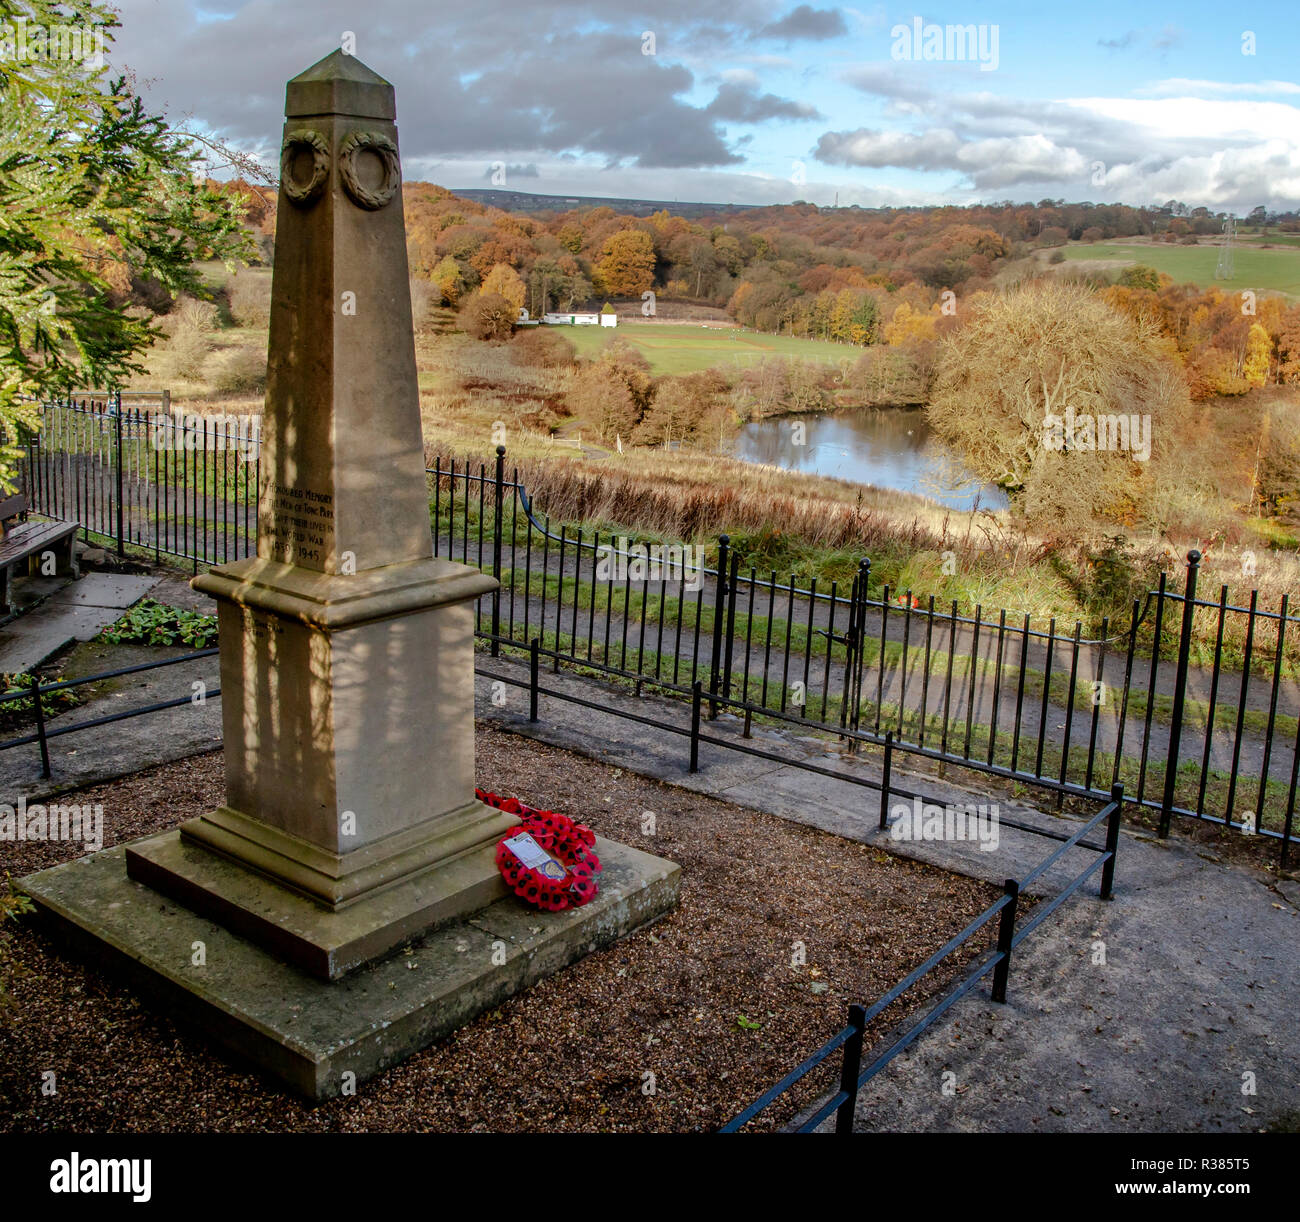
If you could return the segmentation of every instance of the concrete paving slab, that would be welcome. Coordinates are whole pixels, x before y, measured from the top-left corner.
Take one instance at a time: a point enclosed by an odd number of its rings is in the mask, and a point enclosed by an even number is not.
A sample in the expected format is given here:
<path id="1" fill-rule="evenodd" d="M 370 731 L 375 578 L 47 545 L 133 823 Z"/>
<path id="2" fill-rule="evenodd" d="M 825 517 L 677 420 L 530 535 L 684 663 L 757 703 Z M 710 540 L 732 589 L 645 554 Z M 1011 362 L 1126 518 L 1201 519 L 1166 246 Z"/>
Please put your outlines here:
<path id="1" fill-rule="evenodd" d="M 15 573 L 13 577 L 13 595 L 18 606 L 30 606 L 50 597 L 75 581 L 71 575 L 66 573 L 48 576 L 40 575 L 21 576 Z"/>
<path id="2" fill-rule="evenodd" d="M 144 597 L 157 582 L 156 576 L 91 572 L 86 574 L 78 581 L 60 590 L 51 599 L 52 603 L 86 607 L 108 608 L 122 611 L 130 607 Z"/>
<path id="3" fill-rule="evenodd" d="M 1295 1041 L 1294 999 L 1300 995 L 1300 887 L 1250 866 L 1213 860 L 1198 843 L 1126 828 L 1121 836 L 1113 901 L 1098 900 L 1096 875 L 1024 941 L 1013 956 L 1007 1005 L 992 1003 L 986 983 L 959 1003 L 863 1090 L 854 1126 L 858 1131 L 1104 1131 L 1137 1133 L 1295 1130 L 1300 1124 L 1300 1054 Z M 544 699 L 539 723 L 485 701 L 479 713 L 494 723 L 640 773 L 882 846 L 876 793 L 839 781 L 746 759 L 747 776 L 730 769 L 723 784 L 712 784 L 705 752 L 700 775 L 684 771 L 685 742 L 607 713 Z M 996 853 L 946 841 L 886 842 L 889 851 L 994 882 L 1020 876 L 1057 847 L 1051 841 L 1004 826 Z M 928 776 L 909 775 L 895 766 L 894 782 L 945 802 L 979 800 L 979 790 Z M 1088 850 L 1074 849 L 1030 889 L 1048 898 L 1089 862 Z M 1003 799 L 1003 814 L 1070 835 L 1079 820 Z M 830 763 L 836 769 L 865 775 L 879 750 Z M 643 709 L 628 693 L 608 693 L 607 701 Z"/>
<path id="4" fill-rule="evenodd" d="M 753 727 L 750 739 L 743 738 L 743 719 L 725 715 L 701 727 L 708 736 L 788 758 L 799 758 L 840 776 L 827 776 L 708 743 L 701 744 L 699 773 L 688 773 L 688 740 L 609 712 L 544 697 L 539 722 L 529 723 L 519 708 L 527 693 L 515 689 L 516 704 L 494 705 L 487 682 L 481 679 L 477 716 L 546 742 L 695 791 L 868 843 L 886 842 L 891 852 L 999 884 L 1009 877 L 1022 877 L 1056 848 L 1055 842 L 1008 825 L 1000 825 L 995 849 L 983 850 L 973 841 L 905 841 L 879 829 L 879 791 L 882 768 L 882 748 L 867 745 L 854 754 L 840 748 L 834 738 L 810 736 L 795 728 Z M 978 789 L 907 770 L 904 753 L 896 753 L 891 783 L 939 805 L 990 802 Z M 1022 803 L 997 799 L 998 816 L 1069 836 L 1078 828 L 1079 820 L 1045 813 Z M 1074 849 L 1035 882 L 1034 894 L 1053 896 L 1089 862 L 1090 850 Z M 681 705 L 656 698 L 611 693 L 607 705 L 675 721 L 682 717 Z M 542 687 L 570 690 L 591 700 L 591 682 L 543 675 Z M 493 671 L 527 676 L 527 669 L 503 658 L 490 662 Z M 890 803 L 891 813 L 911 800 L 895 794 Z M 1089 839 L 1099 844 L 1105 837 L 1101 829 Z"/>
<path id="5" fill-rule="evenodd" d="M 166 570 L 149 590 L 149 597 L 166 604 L 213 615 L 217 613 L 217 603 L 211 596 L 192 589 L 189 574 Z"/>
<path id="6" fill-rule="evenodd" d="M 76 609 L 64 608 L 57 614 L 51 615 L 38 609 L 18 618 L 0 630 L 0 673 L 15 674 L 28 672 L 75 640 L 74 633 L 78 627 Z"/>
<path id="7" fill-rule="evenodd" d="M 79 580 L 39 579 L 49 584 L 49 597 L 0 629 L 0 673 L 24 673 L 40 665 L 73 642 L 90 640 L 148 593 L 157 580 L 151 576 L 87 573 Z"/>
<path id="8" fill-rule="evenodd" d="M 1061 906 L 1013 954 L 1006 1005 L 992 1003 L 986 986 L 967 996 L 865 1088 L 859 1099 L 854 1130 L 925 1132 L 1252 1132 L 1275 1127 L 1291 1132 L 1300 1118 L 1300 1076 L 1297 1072 L 1295 998 L 1300 992 L 1300 962 L 1295 952 L 1300 915 L 1264 874 L 1204 860 L 1191 845 L 1177 841 L 1131 843 L 1124 837 L 1113 902 L 1100 903 L 1091 887 Z"/>

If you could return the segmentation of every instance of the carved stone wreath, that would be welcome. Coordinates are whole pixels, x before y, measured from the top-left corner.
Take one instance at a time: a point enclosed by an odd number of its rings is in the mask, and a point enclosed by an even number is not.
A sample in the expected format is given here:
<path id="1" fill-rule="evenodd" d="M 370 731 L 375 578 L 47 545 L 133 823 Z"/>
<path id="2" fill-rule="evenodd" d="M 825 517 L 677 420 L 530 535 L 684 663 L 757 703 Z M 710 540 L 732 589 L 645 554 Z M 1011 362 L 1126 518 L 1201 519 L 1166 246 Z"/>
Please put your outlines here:
<path id="1" fill-rule="evenodd" d="M 311 204 L 322 192 L 329 175 L 330 156 L 328 142 L 314 130 L 302 130 L 286 135 L 282 146 L 281 178 L 287 196 L 291 202 L 301 207 Z M 294 177 L 293 164 L 298 154 L 305 151 L 312 155 L 312 173 L 310 179 L 305 183 Z"/>
<path id="2" fill-rule="evenodd" d="M 400 167 L 396 145 L 383 134 L 365 132 L 353 132 L 341 142 L 339 154 L 339 171 L 342 182 L 349 196 L 360 206 L 369 210 L 376 210 L 388 204 L 397 192 L 400 184 Z M 360 182 L 357 171 L 357 156 L 366 149 L 378 155 L 383 165 L 383 179 L 379 186 L 369 189 Z"/>

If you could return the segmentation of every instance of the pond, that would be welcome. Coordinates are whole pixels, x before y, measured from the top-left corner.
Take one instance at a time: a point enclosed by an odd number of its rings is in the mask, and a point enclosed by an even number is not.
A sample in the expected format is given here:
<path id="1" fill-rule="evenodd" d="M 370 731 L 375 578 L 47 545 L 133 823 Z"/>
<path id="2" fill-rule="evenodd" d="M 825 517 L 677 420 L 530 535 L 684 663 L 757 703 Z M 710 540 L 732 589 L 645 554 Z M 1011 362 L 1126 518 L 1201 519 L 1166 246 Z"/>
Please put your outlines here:
<path id="1" fill-rule="evenodd" d="M 742 460 L 922 495 L 952 509 L 969 510 L 978 502 L 980 507 L 999 511 L 1009 505 L 1005 493 L 995 485 L 978 485 L 933 435 L 922 408 L 893 408 L 885 409 L 846 409 L 830 413 L 774 417 L 744 425 L 733 444 L 732 455 Z M 803 444 L 796 444 L 801 425 Z"/>

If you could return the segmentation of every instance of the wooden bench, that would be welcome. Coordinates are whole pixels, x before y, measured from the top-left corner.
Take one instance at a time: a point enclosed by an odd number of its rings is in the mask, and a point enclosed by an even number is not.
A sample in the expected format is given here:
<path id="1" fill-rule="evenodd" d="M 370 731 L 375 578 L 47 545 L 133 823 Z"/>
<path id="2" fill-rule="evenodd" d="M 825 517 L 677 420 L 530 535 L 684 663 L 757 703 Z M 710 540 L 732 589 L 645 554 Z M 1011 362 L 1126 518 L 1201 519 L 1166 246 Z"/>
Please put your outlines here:
<path id="1" fill-rule="evenodd" d="M 16 494 L 0 500 L 0 610 L 10 613 L 14 610 L 11 593 L 11 571 L 20 564 L 27 561 L 27 572 L 40 563 L 45 553 L 53 552 L 57 571 L 68 573 L 75 578 L 79 575 L 75 549 L 76 532 L 80 529 L 80 523 L 59 521 L 28 521 L 29 505 L 24 495 Z"/>

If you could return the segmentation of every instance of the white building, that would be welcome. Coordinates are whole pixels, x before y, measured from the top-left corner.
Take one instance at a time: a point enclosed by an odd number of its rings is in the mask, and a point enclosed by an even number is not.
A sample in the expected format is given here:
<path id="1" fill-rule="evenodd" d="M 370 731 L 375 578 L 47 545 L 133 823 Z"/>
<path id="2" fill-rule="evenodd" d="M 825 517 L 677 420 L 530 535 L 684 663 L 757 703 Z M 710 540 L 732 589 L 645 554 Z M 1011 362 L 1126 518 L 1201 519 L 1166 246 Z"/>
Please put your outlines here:
<path id="1" fill-rule="evenodd" d="M 565 313 L 551 312 L 545 313 L 541 321 L 548 325 L 592 326 L 616 327 L 618 322 L 617 314 L 607 302 L 600 312 Z"/>

